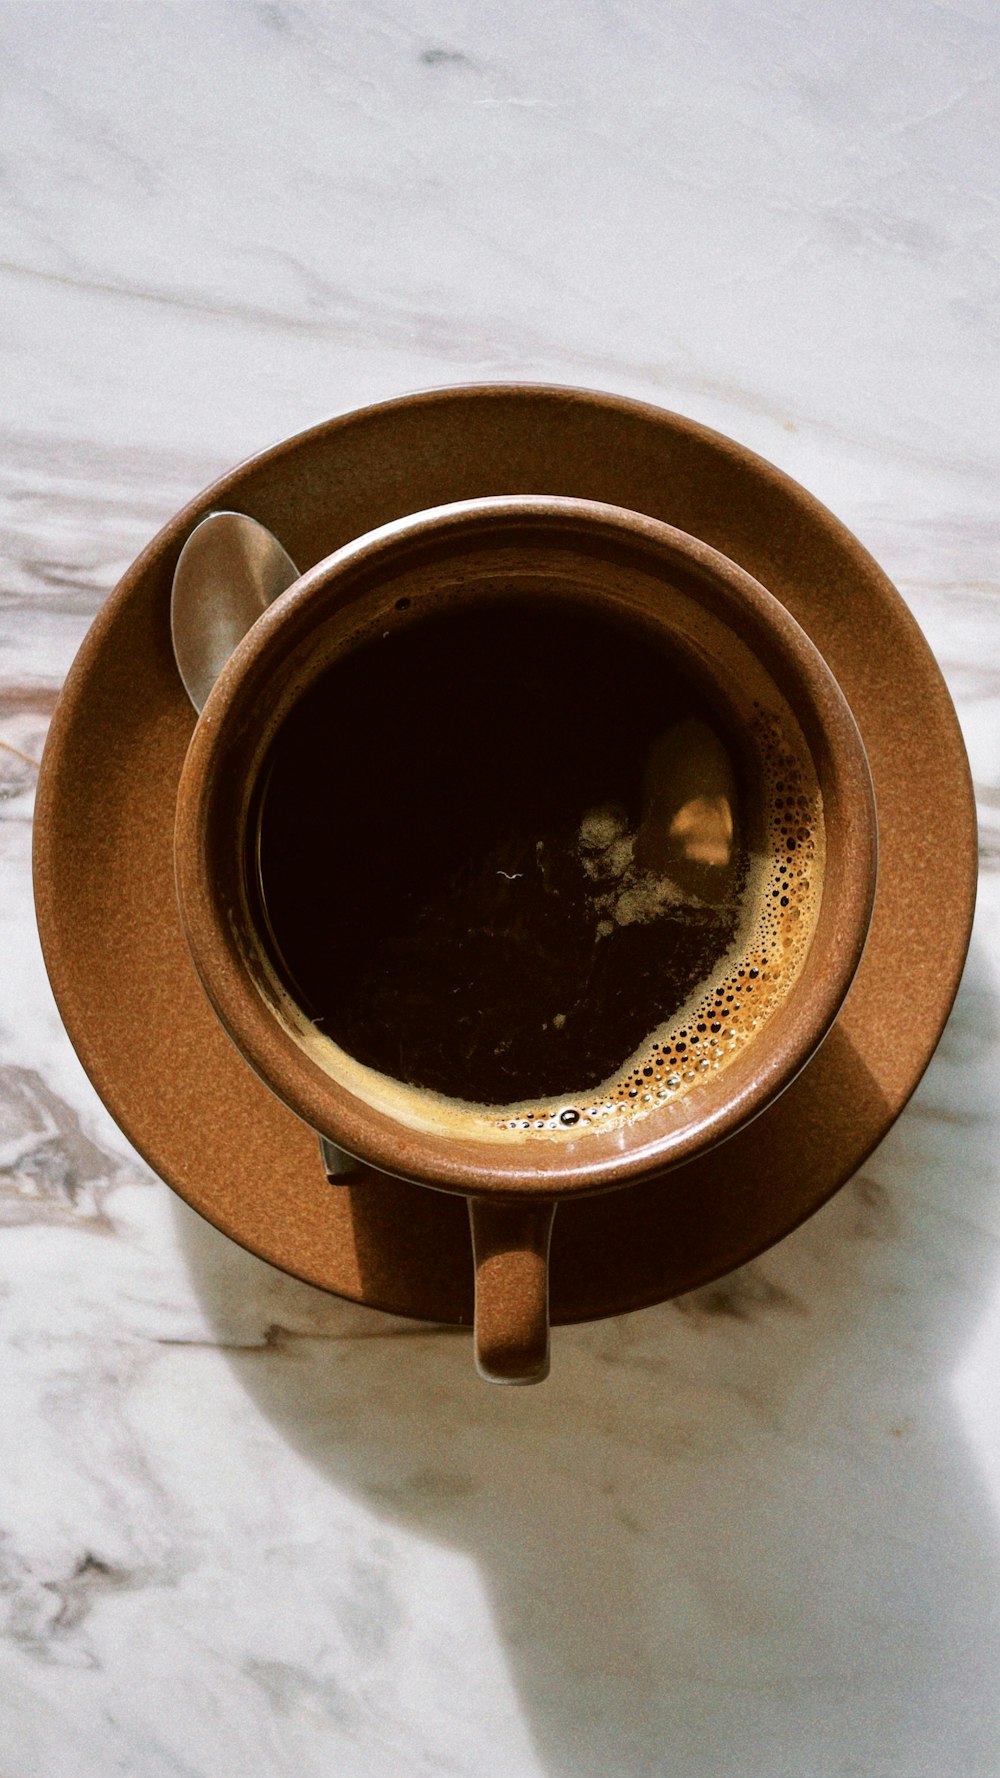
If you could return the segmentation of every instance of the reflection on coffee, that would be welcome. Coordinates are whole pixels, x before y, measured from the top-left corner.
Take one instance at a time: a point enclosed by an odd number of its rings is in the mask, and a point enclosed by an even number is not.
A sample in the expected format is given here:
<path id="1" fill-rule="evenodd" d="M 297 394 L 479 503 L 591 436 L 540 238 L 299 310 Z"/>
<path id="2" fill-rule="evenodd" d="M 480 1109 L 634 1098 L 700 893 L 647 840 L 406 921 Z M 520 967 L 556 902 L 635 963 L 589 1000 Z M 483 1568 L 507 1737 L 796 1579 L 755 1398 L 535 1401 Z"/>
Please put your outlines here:
<path id="1" fill-rule="evenodd" d="M 753 712 L 754 745 L 691 663 L 644 632 L 577 606 L 537 600 L 457 606 L 421 621 L 407 613 L 380 636 L 328 668 L 285 719 L 272 744 L 255 819 L 252 889 L 277 973 L 317 1029 L 357 1061 L 391 1079 L 473 1107 L 505 1129 L 570 1132 L 678 1095 L 744 1041 L 805 949 L 821 837 L 815 792 L 775 718 Z"/>

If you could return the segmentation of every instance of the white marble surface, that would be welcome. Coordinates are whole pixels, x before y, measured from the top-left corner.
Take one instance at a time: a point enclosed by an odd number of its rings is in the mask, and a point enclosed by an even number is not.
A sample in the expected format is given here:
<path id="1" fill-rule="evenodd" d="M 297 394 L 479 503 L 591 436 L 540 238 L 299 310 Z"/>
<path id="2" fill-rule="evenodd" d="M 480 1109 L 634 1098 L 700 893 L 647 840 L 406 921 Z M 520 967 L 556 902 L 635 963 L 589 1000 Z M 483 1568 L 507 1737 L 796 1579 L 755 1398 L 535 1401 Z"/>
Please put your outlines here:
<path id="1" fill-rule="evenodd" d="M 390 1778 L 451 1778 L 996 1778 L 1000 1771 L 1000 610 L 997 582 L 997 12 L 991 0 L 511 1 L 145 5 L 2 5 L 0 739 L 3 993 L 0 1006 L 0 1771 L 4 1778 Z M 34 939 L 28 870 L 32 780 L 53 698 L 88 623 L 125 564 L 184 498 L 236 458 L 342 408 L 426 384 L 500 376 L 584 383 L 660 400 L 738 437 L 804 481 L 858 532 L 900 586 L 938 654 L 959 710 L 981 799 L 984 869 L 977 932 L 953 1022 L 915 1100 L 861 1175 L 811 1223 L 723 1288 L 621 1320 L 557 1333 L 551 1382 L 536 1391 L 492 1391 L 474 1379 L 467 1341 L 330 1300 L 253 1260 L 195 1218 L 139 1163 L 97 1102 L 63 1035 Z"/>

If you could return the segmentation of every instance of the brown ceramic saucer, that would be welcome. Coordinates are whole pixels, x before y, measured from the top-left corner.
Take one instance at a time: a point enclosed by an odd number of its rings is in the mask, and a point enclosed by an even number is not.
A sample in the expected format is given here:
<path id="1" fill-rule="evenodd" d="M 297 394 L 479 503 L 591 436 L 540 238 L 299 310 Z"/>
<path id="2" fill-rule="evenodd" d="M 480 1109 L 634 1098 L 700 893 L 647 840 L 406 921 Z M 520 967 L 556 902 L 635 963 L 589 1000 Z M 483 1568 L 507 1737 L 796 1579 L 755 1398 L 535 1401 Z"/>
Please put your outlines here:
<path id="1" fill-rule="evenodd" d="M 170 522 L 128 572 L 96 620 L 73 666 L 54 718 L 39 784 L 35 845 L 36 903 L 46 962 L 67 1030 L 102 1100 L 150 1165 L 214 1225 L 265 1259 L 324 1288 L 377 1307 L 446 1323 L 472 1320 L 472 1274 L 466 1206 L 460 1198 L 376 1176 L 348 1189 L 327 1185 L 313 1135 L 267 1092 L 229 1044 L 205 1001 L 184 947 L 175 901 L 172 848 L 176 783 L 195 719 L 174 666 L 169 633 L 169 585 L 180 548 L 195 522 L 213 507 L 243 510 L 270 527 L 303 567 L 390 518 L 479 494 L 560 493 L 604 501 L 658 516 L 734 558 L 787 605 L 837 675 L 862 732 L 874 777 L 880 827 L 879 883 L 871 936 L 854 985 L 825 1044 L 780 1100 L 727 1143 L 656 1181 L 560 1206 L 552 1244 L 552 1320 L 558 1324 L 613 1314 L 665 1299 L 721 1275 L 787 1234 L 851 1176 L 895 1120 L 932 1055 L 955 995 L 970 933 L 975 881 L 975 821 L 967 760 L 950 698 L 924 639 L 896 592 L 858 542 L 800 487 L 740 446 L 685 419 L 622 398 L 517 384 L 434 391 L 349 414 L 278 446 L 230 473 Z"/>

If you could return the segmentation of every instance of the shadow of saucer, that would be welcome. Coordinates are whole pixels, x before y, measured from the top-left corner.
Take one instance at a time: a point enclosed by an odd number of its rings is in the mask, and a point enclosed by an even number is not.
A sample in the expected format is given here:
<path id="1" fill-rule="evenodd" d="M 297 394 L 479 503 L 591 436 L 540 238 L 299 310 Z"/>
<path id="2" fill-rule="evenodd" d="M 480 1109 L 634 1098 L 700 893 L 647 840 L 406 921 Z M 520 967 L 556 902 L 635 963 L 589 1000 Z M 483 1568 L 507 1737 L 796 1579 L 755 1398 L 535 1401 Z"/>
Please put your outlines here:
<path id="1" fill-rule="evenodd" d="M 265 1267 L 179 1205 L 176 1212 L 194 1282 L 236 1375 L 261 1412 L 316 1470 L 389 1521 L 476 1558 L 541 1767 L 556 1778 L 704 1771 L 763 1778 L 869 1769 L 874 1749 L 885 1772 L 959 1775 L 981 1766 L 983 1746 L 1000 1747 L 1000 1701 L 989 1675 L 1000 1552 L 996 1511 L 964 1448 L 947 1382 L 973 1332 L 977 1308 L 996 1285 L 997 1249 L 981 1230 L 1000 1231 L 992 1077 L 1000 1021 L 984 959 L 974 950 L 951 1024 L 916 1098 L 866 1167 L 822 1211 L 759 1260 L 668 1305 L 555 1333 L 552 1377 L 540 1390 L 497 1391 L 475 1377 L 468 1334 L 393 1319 L 331 1298 Z"/>

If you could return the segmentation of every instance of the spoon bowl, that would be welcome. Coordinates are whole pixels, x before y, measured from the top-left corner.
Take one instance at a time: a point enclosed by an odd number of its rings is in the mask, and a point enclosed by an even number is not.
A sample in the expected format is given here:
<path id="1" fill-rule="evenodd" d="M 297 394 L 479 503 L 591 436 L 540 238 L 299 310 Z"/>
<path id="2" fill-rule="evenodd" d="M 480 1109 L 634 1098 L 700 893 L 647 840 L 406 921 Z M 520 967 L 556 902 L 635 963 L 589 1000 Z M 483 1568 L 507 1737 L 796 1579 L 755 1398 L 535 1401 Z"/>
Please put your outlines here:
<path id="1" fill-rule="evenodd" d="M 228 511 L 212 512 L 195 527 L 181 551 L 174 574 L 171 602 L 171 631 L 175 658 L 182 682 L 195 709 L 200 713 L 220 671 L 242 638 L 268 605 L 300 577 L 300 572 L 271 531 L 247 515 Z"/>

